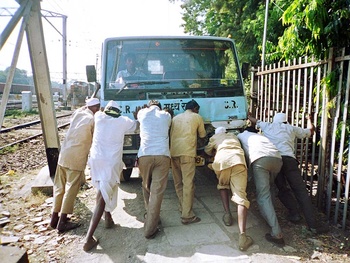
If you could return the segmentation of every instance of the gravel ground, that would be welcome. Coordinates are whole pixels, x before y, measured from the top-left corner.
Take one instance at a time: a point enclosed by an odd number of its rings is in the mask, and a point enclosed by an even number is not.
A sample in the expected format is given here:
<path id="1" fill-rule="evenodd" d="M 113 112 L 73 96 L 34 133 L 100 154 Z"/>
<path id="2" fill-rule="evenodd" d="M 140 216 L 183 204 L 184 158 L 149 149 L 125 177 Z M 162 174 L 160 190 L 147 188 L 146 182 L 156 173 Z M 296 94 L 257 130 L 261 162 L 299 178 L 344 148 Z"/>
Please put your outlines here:
<path id="1" fill-rule="evenodd" d="M 85 225 L 84 230 L 82 227 L 65 235 L 61 235 L 48 227 L 51 211 L 52 198 L 42 194 L 34 195 L 28 192 L 27 186 L 33 181 L 42 167 L 46 165 L 46 157 L 43 139 L 41 138 L 19 146 L 14 152 L 0 155 L 0 218 L 8 218 L 8 223 L 1 225 L 0 230 L 1 242 L 8 241 L 2 245 L 15 246 L 26 249 L 30 262 L 69 262 L 72 255 L 82 252 L 80 245 L 85 234 L 94 204 L 95 193 L 88 180 L 79 193 L 76 204 L 73 220 L 78 220 Z M 285 220 L 279 220 L 289 245 L 297 250 L 288 252 L 297 262 L 350 262 L 350 248 L 349 233 L 345 233 L 332 226 L 330 233 L 312 238 L 302 225 L 294 225 Z M 257 211 L 254 191 L 250 188 L 249 196 L 253 209 Z M 279 216 L 283 218 L 283 208 L 277 205 L 276 209 Z M 63 139 L 63 132 L 59 137 Z M 125 236 L 120 239 L 129 238 Z M 320 214 L 320 219 L 324 216 Z"/>

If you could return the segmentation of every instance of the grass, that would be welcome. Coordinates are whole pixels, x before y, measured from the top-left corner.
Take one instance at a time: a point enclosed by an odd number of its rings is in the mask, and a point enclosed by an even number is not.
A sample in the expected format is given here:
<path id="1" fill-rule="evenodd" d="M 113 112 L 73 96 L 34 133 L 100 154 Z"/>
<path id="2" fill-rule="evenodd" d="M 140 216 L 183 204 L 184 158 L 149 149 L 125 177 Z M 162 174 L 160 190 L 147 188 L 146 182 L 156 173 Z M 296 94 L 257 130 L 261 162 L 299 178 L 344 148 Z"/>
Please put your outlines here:
<path id="1" fill-rule="evenodd" d="M 5 117 L 14 118 L 19 118 L 26 117 L 32 115 L 37 115 L 40 113 L 36 110 L 24 111 L 17 109 L 7 109 L 5 113 Z"/>
<path id="2" fill-rule="evenodd" d="M 0 149 L 0 155 L 8 154 L 9 153 L 13 153 L 17 151 L 19 147 L 18 145 L 12 145 L 14 146 L 9 146 L 2 149 Z"/>

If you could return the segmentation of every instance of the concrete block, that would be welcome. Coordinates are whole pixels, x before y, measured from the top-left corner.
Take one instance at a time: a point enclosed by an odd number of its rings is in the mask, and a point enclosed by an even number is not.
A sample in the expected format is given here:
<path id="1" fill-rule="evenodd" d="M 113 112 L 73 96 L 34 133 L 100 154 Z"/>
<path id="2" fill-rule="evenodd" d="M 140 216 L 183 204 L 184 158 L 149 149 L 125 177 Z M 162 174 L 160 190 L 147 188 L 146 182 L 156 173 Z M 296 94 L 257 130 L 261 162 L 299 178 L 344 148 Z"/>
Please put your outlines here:
<path id="1" fill-rule="evenodd" d="M 46 166 L 42 168 L 37 176 L 34 181 L 32 185 L 31 190 L 32 194 L 36 195 L 39 191 L 48 196 L 53 196 L 53 182 L 51 176 L 50 178 L 50 174 L 48 166 Z"/>
<path id="2" fill-rule="evenodd" d="M 1 262 L 12 263 L 27 263 L 29 262 L 27 252 L 24 250 L 17 247 L 4 246 L 0 246 L 0 256 Z"/>

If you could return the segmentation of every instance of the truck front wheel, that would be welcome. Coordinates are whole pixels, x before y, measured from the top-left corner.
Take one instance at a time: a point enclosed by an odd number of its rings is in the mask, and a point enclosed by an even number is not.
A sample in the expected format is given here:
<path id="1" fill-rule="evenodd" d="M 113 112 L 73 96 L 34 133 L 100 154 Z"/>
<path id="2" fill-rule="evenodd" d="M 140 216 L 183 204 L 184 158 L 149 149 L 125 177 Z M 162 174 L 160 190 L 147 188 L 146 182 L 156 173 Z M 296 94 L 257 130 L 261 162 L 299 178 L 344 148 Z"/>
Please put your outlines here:
<path id="1" fill-rule="evenodd" d="M 129 181 L 133 170 L 133 168 L 126 168 L 128 169 L 124 169 L 122 173 L 122 176 L 121 181 Z"/>

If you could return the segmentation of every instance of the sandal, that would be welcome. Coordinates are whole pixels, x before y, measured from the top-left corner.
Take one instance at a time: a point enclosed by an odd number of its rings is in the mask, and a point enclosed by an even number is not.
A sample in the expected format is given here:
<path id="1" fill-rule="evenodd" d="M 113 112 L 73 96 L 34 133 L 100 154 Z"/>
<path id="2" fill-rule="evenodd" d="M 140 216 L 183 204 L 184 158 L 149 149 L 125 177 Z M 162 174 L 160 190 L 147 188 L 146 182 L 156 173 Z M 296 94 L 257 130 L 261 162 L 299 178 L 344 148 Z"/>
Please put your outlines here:
<path id="1" fill-rule="evenodd" d="M 68 231 L 79 227 L 80 226 L 82 225 L 79 223 L 67 222 L 65 223 L 63 228 L 60 228 L 58 225 L 57 231 L 58 229 L 58 233 L 61 234 Z"/>
<path id="2" fill-rule="evenodd" d="M 182 218 L 181 223 L 185 225 L 199 222 L 202 220 L 198 217 L 196 216 L 193 217 L 188 219 L 183 219 Z"/>
<path id="3" fill-rule="evenodd" d="M 241 235 L 240 233 L 239 240 L 239 248 L 241 251 L 245 251 L 252 245 L 254 241 L 253 240 L 250 236 L 246 236 L 246 235 L 247 234 L 243 233 Z"/>
<path id="4" fill-rule="evenodd" d="M 85 252 L 89 251 L 98 245 L 99 241 L 100 240 L 98 240 L 93 237 L 92 239 L 91 239 L 83 245 L 83 249 Z"/>
<path id="5" fill-rule="evenodd" d="M 231 226 L 233 223 L 233 218 L 231 213 L 229 212 L 228 212 L 224 214 L 223 217 L 223 221 L 226 226 Z"/>
<path id="6" fill-rule="evenodd" d="M 279 247 L 283 247 L 285 246 L 285 242 L 283 238 L 282 237 L 280 238 L 275 237 L 268 233 L 265 236 L 266 240 L 278 246 Z"/>
<path id="7" fill-rule="evenodd" d="M 112 220 L 114 219 L 108 219 L 106 220 L 105 221 L 105 228 L 108 229 L 113 228 L 115 225 L 114 221 Z"/>
<path id="8" fill-rule="evenodd" d="M 160 228 L 157 227 L 156 231 L 152 234 L 148 236 L 145 236 L 146 239 L 151 239 L 155 238 L 156 235 L 161 231 Z"/>

